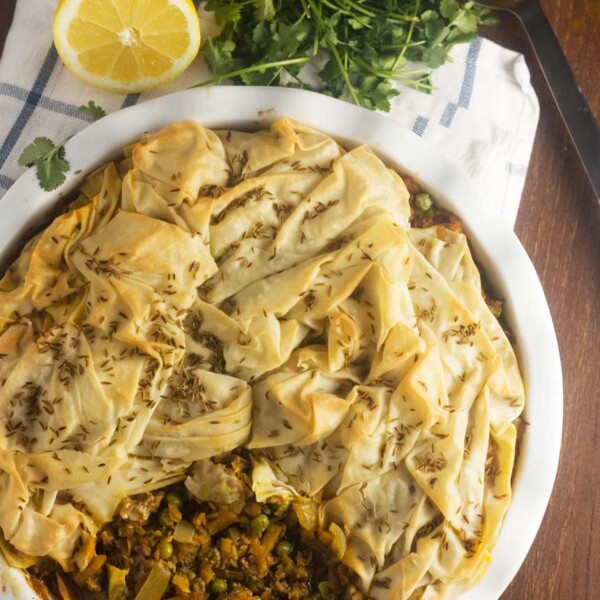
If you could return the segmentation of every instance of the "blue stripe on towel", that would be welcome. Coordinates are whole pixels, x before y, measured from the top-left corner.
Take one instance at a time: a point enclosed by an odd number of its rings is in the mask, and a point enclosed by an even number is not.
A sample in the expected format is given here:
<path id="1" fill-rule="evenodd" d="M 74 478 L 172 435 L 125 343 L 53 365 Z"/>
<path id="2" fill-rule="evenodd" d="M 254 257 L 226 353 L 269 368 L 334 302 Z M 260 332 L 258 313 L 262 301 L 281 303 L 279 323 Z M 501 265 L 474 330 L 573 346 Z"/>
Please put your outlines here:
<path id="1" fill-rule="evenodd" d="M 19 139 L 21 133 L 27 124 L 40 100 L 43 92 L 51 76 L 59 56 L 58 55 L 53 45 L 48 52 L 31 91 L 27 96 L 25 103 L 20 113 L 9 132 L 4 142 L 0 148 L 0 167 L 2 167 Z"/>
<path id="2" fill-rule="evenodd" d="M 124 101 L 121 106 L 121 108 L 125 108 L 136 104 L 141 94 L 139 93 L 132 93 L 127 95 Z"/>
<path id="3" fill-rule="evenodd" d="M 89 122 L 93 122 L 93 117 L 80 111 L 78 107 L 49 97 L 45 95 L 40 95 L 37 105 L 41 108 Z M 0 83 L 0 95 L 14 98 L 22 101 L 27 102 L 29 93 L 27 89 L 12 84 L 4 83 Z"/>
<path id="4" fill-rule="evenodd" d="M 22 101 L 26 101 L 29 91 L 25 88 L 11 84 L 5 83 L 0 83 L 0 94 L 17 99 Z"/>
<path id="5" fill-rule="evenodd" d="M 429 122 L 429 119 L 421 116 L 418 116 L 413 126 L 412 131 L 419 136 L 423 136 Z"/>
<path id="6" fill-rule="evenodd" d="M 447 105 L 444 111 L 440 120 L 440 125 L 448 128 L 452 123 L 454 117 L 456 113 L 458 106 L 457 104 L 451 102 L 447 104 Z"/>
<path id="7" fill-rule="evenodd" d="M 482 42 L 481 38 L 479 38 L 471 43 L 469 49 L 466 60 L 465 73 L 459 96 L 458 105 L 464 108 L 468 108 L 471 100 L 475 79 L 477 61 L 481 48 Z"/>
<path id="8" fill-rule="evenodd" d="M 477 60 L 481 49 L 482 43 L 481 37 L 470 44 L 465 63 L 465 70 L 457 104 L 453 102 L 448 103 L 440 119 L 440 125 L 449 128 L 452 124 L 454 118 L 459 107 L 466 109 L 469 107 L 472 95 L 475 80 Z"/>
<path id="9" fill-rule="evenodd" d="M 0 188 L 7 190 L 15 183 L 15 180 L 7 176 L 3 175 L 0 174 Z"/>

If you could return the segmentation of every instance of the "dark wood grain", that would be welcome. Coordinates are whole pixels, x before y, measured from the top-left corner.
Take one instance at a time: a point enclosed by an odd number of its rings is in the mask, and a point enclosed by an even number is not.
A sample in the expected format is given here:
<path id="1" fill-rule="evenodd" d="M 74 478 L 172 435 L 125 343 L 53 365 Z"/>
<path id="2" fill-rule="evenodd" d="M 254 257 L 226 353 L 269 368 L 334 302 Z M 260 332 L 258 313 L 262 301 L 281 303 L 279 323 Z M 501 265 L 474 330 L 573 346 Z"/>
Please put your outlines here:
<path id="1" fill-rule="evenodd" d="M 517 222 L 516 231 L 533 261 L 544 287 L 556 328 L 562 359 L 564 383 L 564 432 L 559 470 L 552 497 L 544 521 L 533 546 L 519 573 L 504 595 L 502 600 L 590 600 L 600 597 L 600 494 L 595 486 L 600 480 L 600 461 L 595 457 L 600 445 L 600 245 L 600 209 L 525 36 L 514 17 L 505 15 L 500 27 L 485 34 L 493 40 L 524 53 L 532 73 L 532 80 L 540 101 L 541 118 Z M 542 0 L 542 4 L 596 118 L 600 118 L 600 2 L 596 0 Z"/>
<path id="2" fill-rule="evenodd" d="M 12 20 L 16 2 L 16 0 L 0 0 L 0 56 L 1 56 L 4 46 L 5 39 Z"/>
<path id="3" fill-rule="evenodd" d="M 518 575 L 504 595 L 502 600 L 590 600 L 600 597 L 600 493 L 596 487 L 600 479 L 600 373 L 600 210 L 525 36 L 515 18 L 502 15 L 500 27 L 484 31 L 486 36 L 525 55 L 532 72 L 532 81 L 540 99 L 541 117 L 516 229 L 541 278 L 555 323 L 562 357 L 565 399 L 563 446 L 558 476 L 548 511 L 534 545 Z M 600 0 L 542 0 L 543 6 L 596 117 L 600 119 Z M 0 0 L 0 49 L 10 24 L 15 0 Z"/>

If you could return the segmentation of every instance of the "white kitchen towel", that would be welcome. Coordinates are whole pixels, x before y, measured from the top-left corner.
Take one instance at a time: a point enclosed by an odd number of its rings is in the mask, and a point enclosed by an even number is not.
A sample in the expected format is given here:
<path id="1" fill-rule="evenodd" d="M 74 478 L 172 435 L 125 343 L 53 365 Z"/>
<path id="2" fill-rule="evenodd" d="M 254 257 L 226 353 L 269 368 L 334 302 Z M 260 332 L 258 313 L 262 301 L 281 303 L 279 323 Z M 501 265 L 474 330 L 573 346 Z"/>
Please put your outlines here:
<path id="1" fill-rule="evenodd" d="M 452 53 L 452 59 L 433 74 L 434 92 L 426 94 L 400 85 L 401 94 L 393 100 L 389 116 L 435 146 L 481 184 L 486 196 L 481 198 L 482 204 L 513 226 L 516 219 L 539 116 L 539 106 L 523 56 L 480 38 L 470 44 L 457 45 Z M 90 100 L 110 112 L 177 90 L 184 89 L 209 77 L 209 72 L 200 56 L 178 80 L 151 92 L 142 94 L 117 95 L 97 89 L 74 78 L 63 66 L 52 43 L 52 19 L 58 0 L 19 0 L 0 64 L 0 198 L 25 169 L 16 163 L 22 151 L 36 136 L 46 136 L 59 143 L 84 127 L 92 119 L 78 109 Z M 203 35 L 208 35 L 211 24 L 203 19 Z"/>

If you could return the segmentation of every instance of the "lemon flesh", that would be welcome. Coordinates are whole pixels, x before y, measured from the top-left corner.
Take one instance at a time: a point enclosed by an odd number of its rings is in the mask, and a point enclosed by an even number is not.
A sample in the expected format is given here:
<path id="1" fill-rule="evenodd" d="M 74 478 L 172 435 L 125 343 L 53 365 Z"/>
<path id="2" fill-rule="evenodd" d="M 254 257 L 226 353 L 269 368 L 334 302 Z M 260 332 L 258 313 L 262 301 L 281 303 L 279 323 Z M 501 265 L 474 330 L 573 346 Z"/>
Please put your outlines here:
<path id="1" fill-rule="evenodd" d="M 153 88 L 172 80 L 185 70 L 197 54 L 200 43 L 200 29 L 197 11 L 191 0 L 63 0 L 58 6 L 54 20 L 53 35 L 57 50 L 66 67 L 79 78 L 96 86 L 117 92 L 138 92 Z"/>

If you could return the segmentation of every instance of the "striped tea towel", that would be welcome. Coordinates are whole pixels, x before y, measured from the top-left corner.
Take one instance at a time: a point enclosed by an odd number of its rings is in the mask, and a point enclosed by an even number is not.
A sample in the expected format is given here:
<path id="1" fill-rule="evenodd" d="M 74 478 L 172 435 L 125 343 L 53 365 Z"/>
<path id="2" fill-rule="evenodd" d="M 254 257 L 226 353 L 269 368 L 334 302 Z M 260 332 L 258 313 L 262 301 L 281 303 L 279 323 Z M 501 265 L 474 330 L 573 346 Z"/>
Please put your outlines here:
<path id="1" fill-rule="evenodd" d="M 390 117 L 434 145 L 480 183 L 488 193 L 481 203 L 514 226 L 531 152 L 539 115 L 538 101 L 529 81 L 529 72 L 522 55 L 503 48 L 489 41 L 480 38 L 470 44 L 456 46 L 452 53 L 452 61 L 438 69 L 433 75 L 434 93 L 427 94 L 400 86 L 401 94 L 392 101 Z M 24 170 L 16 164 L 20 153 L 36 136 L 46 136 L 59 143 L 84 127 L 91 119 L 77 108 L 91 100 L 109 112 L 187 87 L 208 77 L 209 73 L 201 58 L 197 58 L 188 70 L 174 82 L 149 93 L 122 96 L 99 90 L 74 78 L 63 66 L 52 44 L 51 23 L 58 0 L 19 0 L 0 65 L 0 198 Z M 203 37 L 210 34 L 211 22 L 202 18 Z"/>

